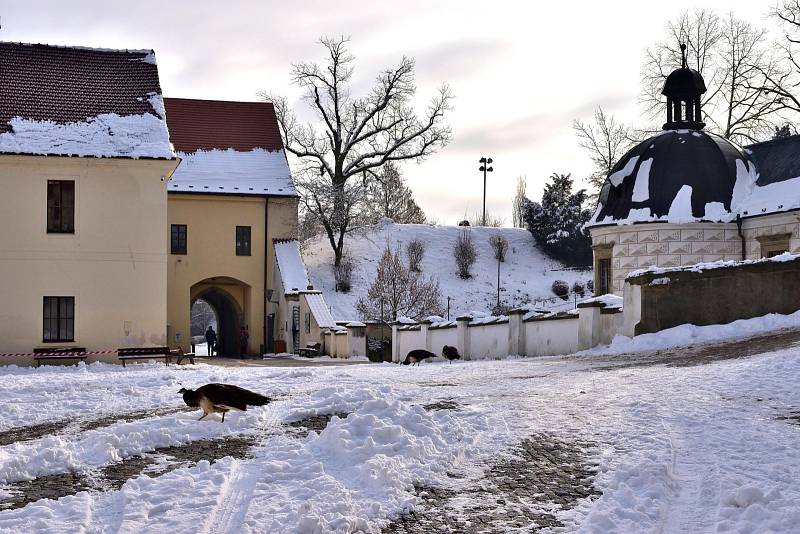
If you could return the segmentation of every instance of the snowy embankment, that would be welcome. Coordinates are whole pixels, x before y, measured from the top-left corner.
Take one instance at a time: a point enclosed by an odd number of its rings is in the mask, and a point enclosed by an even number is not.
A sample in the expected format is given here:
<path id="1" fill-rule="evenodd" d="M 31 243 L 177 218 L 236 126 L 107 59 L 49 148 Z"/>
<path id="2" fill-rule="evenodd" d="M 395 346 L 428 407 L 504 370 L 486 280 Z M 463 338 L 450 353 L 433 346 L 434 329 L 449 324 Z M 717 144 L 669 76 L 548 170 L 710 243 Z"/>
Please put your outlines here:
<path id="1" fill-rule="evenodd" d="M 355 262 L 351 291 L 347 293 L 336 293 L 332 268 L 334 255 L 325 237 L 318 236 L 303 243 L 303 258 L 314 288 L 322 290 L 336 320 L 348 320 L 358 318 L 355 306 L 359 298 L 365 295 L 375 277 L 376 267 L 387 245 L 394 249 L 399 245 L 403 247 L 412 240 L 417 239 L 423 242 L 426 248 L 422 264 L 423 275 L 436 277 L 439 281 L 444 307 L 451 296 L 451 318 L 470 311 L 489 312 L 496 303 L 497 293 L 497 264 L 489 240 L 490 236 L 501 235 L 510 242 L 506 261 L 500 264 L 501 302 L 512 307 L 532 303 L 538 300 L 551 299 L 558 302 L 551 290 L 552 283 L 558 279 L 566 281 L 571 287 L 576 280 L 584 284 L 593 277 L 591 271 L 578 271 L 567 269 L 560 263 L 548 257 L 538 248 L 532 235 L 526 229 L 476 227 L 468 228 L 477 251 L 477 260 L 472 270 L 473 277 L 465 281 L 457 276 L 453 250 L 458 237 L 464 231 L 464 227 L 399 224 L 387 220 L 383 223 L 355 232 L 346 237 L 346 248 Z"/>
<path id="2" fill-rule="evenodd" d="M 586 355 L 610 355 L 651 351 L 688 346 L 703 343 L 707 343 L 744 338 L 784 328 L 800 327 L 800 311 L 789 315 L 771 314 L 750 319 L 744 319 L 721 325 L 698 326 L 690 324 L 685 324 L 655 333 L 639 335 L 632 338 L 620 335 L 615 336 L 610 345 L 600 346 L 582 351 L 577 354 Z"/>

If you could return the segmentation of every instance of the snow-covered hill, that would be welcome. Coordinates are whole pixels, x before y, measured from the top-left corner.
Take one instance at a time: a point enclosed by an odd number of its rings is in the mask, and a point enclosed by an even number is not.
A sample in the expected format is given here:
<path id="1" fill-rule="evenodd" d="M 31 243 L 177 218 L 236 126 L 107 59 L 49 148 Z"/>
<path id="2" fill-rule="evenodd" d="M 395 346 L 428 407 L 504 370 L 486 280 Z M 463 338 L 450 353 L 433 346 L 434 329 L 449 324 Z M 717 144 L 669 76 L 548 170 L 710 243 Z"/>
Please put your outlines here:
<path id="1" fill-rule="evenodd" d="M 585 282 L 593 277 L 590 271 L 565 270 L 563 265 L 549 258 L 535 246 L 535 240 L 526 229 L 473 227 L 470 230 L 478 255 L 471 280 L 463 280 L 457 276 L 453 251 L 458 235 L 463 231 L 462 227 L 396 224 L 388 221 L 350 234 L 346 239 L 346 247 L 356 263 L 352 281 L 353 287 L 349 293 L 336 293 L 332 269 L 333 253 L 326 238 L 320 235 L 303 243 L 303 257 L 311 280 L 315 288 L 323 291 L 335 319 L 344 320 L 357 318 L 355 307 L 357 300 L 366 293 L 374 277 L 377 264 L 388 242 L 393 249 L 414 239 L 425 242 L 426 250 L 422 264 L 423 274 L 438 277 L 444 302 L 450 297 L 451 317 L 470 311 L 488 312 L 496 302 L 497 280 L 497 265 L 489 240 L 492 235 L 502 234 L 510 243 L 505 263 L 501 263 L 501 302 L 507 305 L 518 306 L 553 297 L 551 286 L 555 279 L 566 280 L 570 286 L 577 280 Z"/>

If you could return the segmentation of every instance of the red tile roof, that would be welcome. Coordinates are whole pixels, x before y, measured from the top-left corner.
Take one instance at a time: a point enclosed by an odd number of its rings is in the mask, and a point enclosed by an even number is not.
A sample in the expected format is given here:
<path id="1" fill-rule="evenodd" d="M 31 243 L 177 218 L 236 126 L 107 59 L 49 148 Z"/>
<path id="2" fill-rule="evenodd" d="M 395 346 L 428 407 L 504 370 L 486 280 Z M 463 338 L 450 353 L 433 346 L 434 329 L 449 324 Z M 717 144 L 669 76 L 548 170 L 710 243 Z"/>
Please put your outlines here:
<path id="1" fill-rule="evenodd" d="M 280 150 L 283 146 L 273 105 L 266 102 L 241 102 L 172 98 L 164 98 L 171 141 L 178 152 L 192 153 L 200 149 L 226 149 L 231 148 L 241 151 L 249 151 L 255 148 L 262 148 L 268 150 Z"/>
<path id="2" fill-rule="evenodd" d="M 154 57 L 151 50 L 134 51 L 93 49 L 35 44 L 0 42 L 0 133 L 11 131 L 10 120 L 16 117 L 34 120 L 48 120 L 58 123 L 83 122 L 88 118 L 107 113 L 115 113 L 121 116 L 154 113 L 147 94 L 161 93 L 156 63 L 142 60 Z"/>

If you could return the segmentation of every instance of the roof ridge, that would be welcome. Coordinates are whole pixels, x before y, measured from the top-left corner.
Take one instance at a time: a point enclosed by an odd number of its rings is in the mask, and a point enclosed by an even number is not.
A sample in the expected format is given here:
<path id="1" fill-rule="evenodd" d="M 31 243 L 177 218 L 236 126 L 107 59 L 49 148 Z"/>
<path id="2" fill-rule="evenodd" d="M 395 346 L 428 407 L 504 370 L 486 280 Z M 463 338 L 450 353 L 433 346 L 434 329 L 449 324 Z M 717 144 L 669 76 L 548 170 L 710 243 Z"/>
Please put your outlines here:
<path id="1" fill-rule="evenodd" d="M 225 104 L 261 104 L 275 107 L 273 102 L 265 101 L 253 101 L 231 100 L 212 99 L 200 98 L 176 97 L 166 96 L 163 98 L 174 101 L 195 102 L 205 102 Z"/>
<path id="2" fill-rule="evenodd" d="M 0 45 L 38 46 L 42 47 L 77 50 L 97 52 L 120 53 L 127 53 L 146 54 L 155 53 L 154 49 L 119 49 L 99 47 L 92 47 L 76 45 L 60 45 L 45 43 L 33 43 L 17 41 L 0 41 Z"/>

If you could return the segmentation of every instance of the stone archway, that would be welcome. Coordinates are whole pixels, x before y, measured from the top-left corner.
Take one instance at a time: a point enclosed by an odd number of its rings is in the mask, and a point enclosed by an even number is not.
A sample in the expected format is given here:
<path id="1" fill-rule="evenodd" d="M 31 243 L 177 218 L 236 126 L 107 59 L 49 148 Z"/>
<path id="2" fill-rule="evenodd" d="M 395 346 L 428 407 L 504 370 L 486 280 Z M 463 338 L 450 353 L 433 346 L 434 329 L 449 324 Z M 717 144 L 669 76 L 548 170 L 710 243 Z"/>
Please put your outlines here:
<path id="1" fill-rule="evenodd" d="M 217 317 L 218 355 L 224 357 L 240 357 L 239 331 L 245 323 L 250 286 L 232 278 L 224 277 L 216 277 L 203 280 L 192 286 L 190 307 L 198 300 L 202 299 L 212 307 Z"/>

